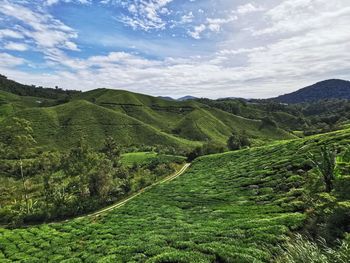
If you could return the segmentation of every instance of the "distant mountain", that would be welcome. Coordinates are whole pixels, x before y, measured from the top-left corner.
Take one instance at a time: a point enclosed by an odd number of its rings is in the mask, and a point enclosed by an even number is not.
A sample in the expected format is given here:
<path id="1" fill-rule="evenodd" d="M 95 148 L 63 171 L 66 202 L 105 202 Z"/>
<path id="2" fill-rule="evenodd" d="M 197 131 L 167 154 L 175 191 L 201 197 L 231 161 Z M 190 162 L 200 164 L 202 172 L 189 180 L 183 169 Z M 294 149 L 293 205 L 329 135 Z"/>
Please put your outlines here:
<path id="1" fill-rule="evenodd" d="M 350 81 L 341 80 L 337 79 L 329 79 L 331 80 L 326 80 L 304 88 L 292 93 L 283 95 L 273 99 L 283 103 L 287 103 L 292 104 L 296 103 L 311 102 L 327 99 L 346 99 L 350 100 Z"/>
<path id="2" fill-rule="evenodd" d="M 177 101 L 183 101 L 194 100 L 198 98 L 193 96 L 187 95 L 189 96 L 185 96 L 177 99 Z"/>
<path id="3" fill-rule="evenodd" d="M 158 98 L 170 101 L 174 101 L 176 99 L 171 98 L 173 97 L 165 96 L 160 96 L 156 97 Z"/>

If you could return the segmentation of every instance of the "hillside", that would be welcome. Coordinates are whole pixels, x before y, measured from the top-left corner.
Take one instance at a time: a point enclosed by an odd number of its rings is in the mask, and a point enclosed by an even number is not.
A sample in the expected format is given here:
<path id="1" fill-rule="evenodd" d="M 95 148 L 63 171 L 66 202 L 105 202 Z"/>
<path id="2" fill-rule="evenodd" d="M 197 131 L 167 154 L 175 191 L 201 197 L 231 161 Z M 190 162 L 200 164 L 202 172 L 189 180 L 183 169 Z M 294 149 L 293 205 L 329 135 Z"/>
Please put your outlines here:
<path id="1" fill-rule="evenodd" d="M 100 217 L 77 219 L 63 223 L 56 223 L 14 230 L 0 229 L 0 259 L 4 262 L 18 261 L 95 262 L 252 262 L 271 262 L 276 255 L 282 252 L 278 245 L 283 243 L 290 232 L 300 229 L 305 222 L 304 182 L 311 167 L 306 153 L 315 151 L 320 144 L 336 145 L 339 150 L 349 145 L 350 129 L 338 132 L 285 142 L 262 147 L 203 157 L 195 161 L 189 171 L 175 180 L 155 187 L 145 192 L 122 207 L 109 212 Z"/>
<path id="2" fill-rule="evenodd" d="M 171 147 L 186 151 L 207 141 L 213 141 L 221 145 L 226 145 L 226 141 L 233 131 L 247 134 L 252 140 L 254 144 L 261 144 L 267 141 L 293 138 L 293 136 L 281 129 L 270 127 L 262 127 L 262 121 L 243 118 L 203 104 L 195 101 L 186 101 L 182 102 L 172 101 L 141 94 L 120 90 L 97 89 L 87 92 L 74 94 L 67 103 L 51 99 L 45 99 L 40 97 L 20 96 L 6 92 L 0 92 L 0 120 L 15 116 L 27 119 L 32 122 L 35 139 L 39 142 L 39 146 L 49 149 L 55 148 L 64 149 L 78 141 L 81 136 L 86 136 L 90 145 L 97 148 L 101 146 L 104 140 L 108 136 L 114 137 L 120 145 L 126 146 L 135 145 L 161 145 L 165 147 Z"/>
<path id="3" fill-rule="evenodd" d="M 25 85 L 9 79 L 5 76 L 0 74 L 0 90 L 12 93 L 17 95 L 24 96 L 38 97 L 42 98 L 60 100 L 66 100 L 70 98 L 72 96 L 76 94 L 80 93 L 80 91 L 70 90 L 63 90 L 58 88 L 54 89 L 51 88 L 37 87 L 33 85 Z"/>
<path id="4" fill-rule="evenodd" d="M 199 144 L 163 132 L 151 126 L 125 114 L 103 107 L 94 104 L 84 100 L 77 100 L 68 103 L 53 107 L 47 108 L 30 108 L 16 112 L 15 116 L 26 119 L 31 121 L 35 136 L 40 145 L 44 145 L 48 149 L 52 148 L 65 149 L 71 147 L 72 144 L 76 143 L 81 136 L 87 136 L 89 145 L 97 148 L 101 147 L 106 137 L 111 136 L 117 138 L 120 145 L 164 145 L 186 149 Z"/>
<path id="5" fill-rule="evenodd" d="M 350 99 L 350 81 L 341 80 L 337 79 L 333 79 L 329 80 L 326 80 L 304 88 L 292 93 L 283 95 L 273 99 L 282 103 L 297 103 L 312 102 L 320 100 L 333 99 Z"/>

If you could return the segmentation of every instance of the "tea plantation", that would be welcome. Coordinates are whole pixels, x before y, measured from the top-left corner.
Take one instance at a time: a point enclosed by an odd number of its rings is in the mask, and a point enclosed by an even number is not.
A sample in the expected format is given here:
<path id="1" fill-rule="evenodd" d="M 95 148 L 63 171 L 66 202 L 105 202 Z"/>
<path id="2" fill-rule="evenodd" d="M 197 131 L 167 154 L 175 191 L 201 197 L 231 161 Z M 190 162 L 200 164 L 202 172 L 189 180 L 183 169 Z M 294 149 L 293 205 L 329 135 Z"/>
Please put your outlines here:
<path id="1" fill-rule="evenodd" d="M 185 174 L 173 181 L 152 188 L 120 208 L 99 217 L 78 219 L 63 223 L 54 223 L 14 230 L 0 229 L 0 262 L 190 262 L 270 262 L 280 251 L 278 244 L 283 243 L 289 233 L 302 227 L 306 217 L 304 213 L 304 192 L 303 185 L 308 172 L 312 167 L 307 157 L 308 151 L 314 151 L 321 144 L 336 145 L 340 149 L 350 144 L 350 129 L 338 132 L 301 139 L 276 143 L 268 146 L 203 157 L 196 160 Z"/>

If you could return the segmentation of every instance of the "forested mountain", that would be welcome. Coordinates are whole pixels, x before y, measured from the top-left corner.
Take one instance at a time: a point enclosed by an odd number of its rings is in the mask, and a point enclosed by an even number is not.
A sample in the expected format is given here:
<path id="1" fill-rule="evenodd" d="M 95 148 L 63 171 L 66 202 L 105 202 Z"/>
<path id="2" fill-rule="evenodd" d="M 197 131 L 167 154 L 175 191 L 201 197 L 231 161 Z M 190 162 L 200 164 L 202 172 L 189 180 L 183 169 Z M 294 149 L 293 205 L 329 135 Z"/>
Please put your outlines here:
<path id="1" fill-rule="evenodd" d="M 303 88 L 295 92 L 288 94 L 283 95 L 278 97 L 273 100 L 283 103 L 293 103 L 314 102 L 319 100 L 334 99 L 350 99 L 350 81 L 341 80 L 337 79 L 331 79 L 329 80 L 322 81 L 313 85 Z"/>

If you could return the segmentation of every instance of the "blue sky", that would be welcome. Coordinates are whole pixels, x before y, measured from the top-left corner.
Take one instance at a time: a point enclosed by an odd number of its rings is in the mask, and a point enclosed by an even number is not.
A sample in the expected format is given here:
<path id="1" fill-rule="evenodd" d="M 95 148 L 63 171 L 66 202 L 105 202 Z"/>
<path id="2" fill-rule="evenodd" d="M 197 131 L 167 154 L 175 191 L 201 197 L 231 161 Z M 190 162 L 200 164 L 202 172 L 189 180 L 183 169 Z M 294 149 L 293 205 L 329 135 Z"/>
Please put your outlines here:
<path id="1" fill-rule="evenodd" d="M 187 94 L 214 98 L 231 96 L 236 97 L 265 98 L 289 92 L 318 81 L 330 78 L 350 79 L 350 2 L 346 0 L 257 0 L 253 1 L 233 0 L 49 0 L 0 0 L 0 73 L 23 83 L 70 89 L 89 90 L 102 87 L 129 90 L 154 95 L 179 97 Z"/>

